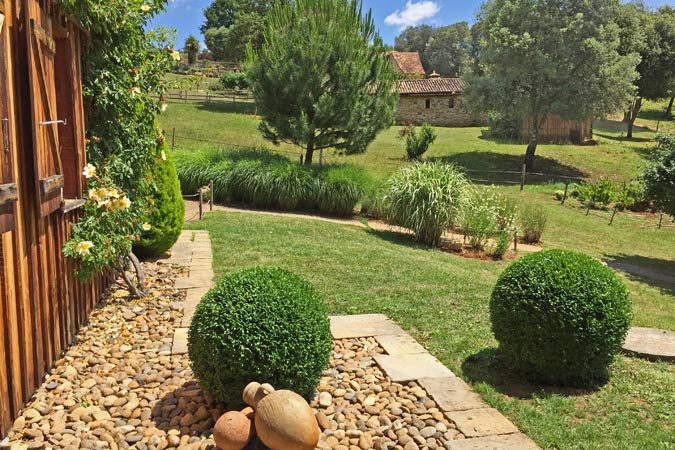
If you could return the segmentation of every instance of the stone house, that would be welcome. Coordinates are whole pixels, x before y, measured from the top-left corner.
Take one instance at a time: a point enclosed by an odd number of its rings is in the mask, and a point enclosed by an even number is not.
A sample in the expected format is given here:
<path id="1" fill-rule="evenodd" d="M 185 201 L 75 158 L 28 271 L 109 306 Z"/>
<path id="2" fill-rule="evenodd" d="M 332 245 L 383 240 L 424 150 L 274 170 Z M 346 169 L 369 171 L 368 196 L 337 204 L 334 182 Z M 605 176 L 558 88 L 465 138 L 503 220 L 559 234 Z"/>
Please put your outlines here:
<path id="1" fill-rule="evenodd" d="M 461 96 L 465 84 L 460 78 L 441 78 L 435 73 L 428 79 L 407 79 L 399 81 L 399 91 L 400 97 L 395 113 L 396 124 L 408 124 L 419 125 L 427 123 L 433 126 L 448 127 L 486 126 L 487 122 L 487 116 L 483 114 L 473 114 L 466 108 Z"/>
<path id="2" fill-rule="evenodd" d="M 397 71 L 403 78 L 410 79 L 423 79 L 426 77 L 426 73 L 422 63 L 418 52 L 405 52 L 393 51 L 386 54 L 389 60 Z"/>

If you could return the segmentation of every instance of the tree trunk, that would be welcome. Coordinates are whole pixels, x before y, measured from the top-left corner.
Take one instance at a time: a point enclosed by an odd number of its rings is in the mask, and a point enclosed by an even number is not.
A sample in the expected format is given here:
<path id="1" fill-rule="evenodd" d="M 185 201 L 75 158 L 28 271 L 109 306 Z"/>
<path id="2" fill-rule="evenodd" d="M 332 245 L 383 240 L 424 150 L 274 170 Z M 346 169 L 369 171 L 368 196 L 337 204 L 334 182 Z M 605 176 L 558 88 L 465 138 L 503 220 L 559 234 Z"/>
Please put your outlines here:
<path id="1" fill-rule="evenodd" d="M 629 119 L 627 125 L 627 138 L 633 138 L 633 129 L 634 123 L 639 113 L 641 107 L 642 97 L 637 97 L 632 104 L 629 113 Z"/>
<path id="2" fill-rule="evenodd" d="M 530 130 L 530 135 L 528 144 L 525 155 L 524 162 L 526 167 L 526 171 L 530 172 L 534 170 L 534 161 L 535 153 L 538 142 L 538 132 L 541 125 L 540 120 L 537 116 L 531 117 Z"/>
<path id="3" fill-rule="evenodd" d="M 309 138 L 307 144 L 305 158 L 304 164 L 307 166 L 311 166 L 312 164 L 313 155 L 314 151 L 314 138 L 313 133 Z"/>
<path id="4" fill-rule="evenodd" d="M 673 105 L 675 98 L 675 96 L 671 97 L 667 108 L 664 115 L 666 118 L 670 118 L 672 114 Z"/>

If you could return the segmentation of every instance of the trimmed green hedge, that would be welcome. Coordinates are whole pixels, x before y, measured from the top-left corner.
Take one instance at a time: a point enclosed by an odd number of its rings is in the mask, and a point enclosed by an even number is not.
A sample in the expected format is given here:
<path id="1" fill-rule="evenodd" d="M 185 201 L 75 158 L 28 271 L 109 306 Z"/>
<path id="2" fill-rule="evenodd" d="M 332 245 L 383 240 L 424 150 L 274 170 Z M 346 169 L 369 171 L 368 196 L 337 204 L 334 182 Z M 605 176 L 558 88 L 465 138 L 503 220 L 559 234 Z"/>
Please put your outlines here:
<path id="1" fill-rule="evenodd" d="M 311 397 L 319 382 L 321 372 L 328 366 L 332 344 L 329 323 L 325 306 L 310 284 L 290 272 L 277 268 L 262 268 L 258 267 L 231 273 L 222 279 L 206 294 L 197 307 L 189 330 L 188 349 L 193 370 L 203 389 L 232 408 L 241 405 L 241 391 L 251 381 L 268 382 L 278 389 L 290 389 L 307 398 Z"/>
<path id="2" fill-rule="evenodd" d="M 631 304 L 625 286 L 612 270 L 591 257 L 571 251 L 549 250 L 524 256 L 507 268 L 500 276 L 491 296 L 490 311 L 493 332 L 499 343 L 499 351 L 516 369 L 535 381 L 576 386 L 586 386 L 607 381 L 608 367 L 620 349 L 630 325 L 632 315 Z"/>

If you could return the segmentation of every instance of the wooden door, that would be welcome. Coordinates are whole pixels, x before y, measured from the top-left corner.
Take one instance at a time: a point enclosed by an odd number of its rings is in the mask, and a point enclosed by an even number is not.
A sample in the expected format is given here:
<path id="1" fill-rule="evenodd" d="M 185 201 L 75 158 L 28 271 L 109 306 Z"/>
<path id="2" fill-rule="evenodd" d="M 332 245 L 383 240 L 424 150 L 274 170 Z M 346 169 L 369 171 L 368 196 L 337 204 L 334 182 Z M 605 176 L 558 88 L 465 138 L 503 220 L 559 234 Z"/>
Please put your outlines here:
<path id="1" fill-rule="evenodd" d="M 62 192 L 64 180 L 59 147 L 58 128 L 65 121 L 58 116 L 55 81 L 54 64 L 56 45 L 52 32 L 52 19 L 49 14 L 53 4 L 50 0 L 28 1 L 28 39 L 29 77 L 32 119 L 34 164 L 36 172 L 40 214 L 43 218 L 61 207 L 63 196 Z"/>
<path id="2" fill-rule="evenodd" d="M 15 228 L 14 213 L 14 204 L 18 198 L 18 190 L 13 178 L 12 153 L 10 134 L 11 127 L 8 101 L 10 90 L 8 80 L 8 66 L 7 62 L 9 49 L 8 27 L 4 0 L 0 0 L 0 234 L 11 230 Z"/>

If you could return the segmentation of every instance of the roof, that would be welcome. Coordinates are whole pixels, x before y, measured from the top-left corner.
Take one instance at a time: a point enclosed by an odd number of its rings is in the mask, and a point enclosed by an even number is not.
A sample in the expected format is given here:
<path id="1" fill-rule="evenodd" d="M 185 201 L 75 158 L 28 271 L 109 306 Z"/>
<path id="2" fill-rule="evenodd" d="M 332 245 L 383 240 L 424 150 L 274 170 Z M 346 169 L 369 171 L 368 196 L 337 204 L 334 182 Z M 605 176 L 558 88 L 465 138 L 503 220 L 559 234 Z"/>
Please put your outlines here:
<path id="1" fill-rule="evenodd" d="M 432 95 L 453 94 L 457 94 L 461 93 L 466 84 L 459 78 L 430 78 L 426 79 L 421 79 L 403 80 L 399 81 L 399 93 L 402 95 Z"/>
<path id="2" fill-rule="evenodd" d="M 423 75 L 426 73 L 423 66 L 418 52 L 403 52 L 393 51 L 389 53 L 393 60 L 398 71 L 406 75 Z"/>

